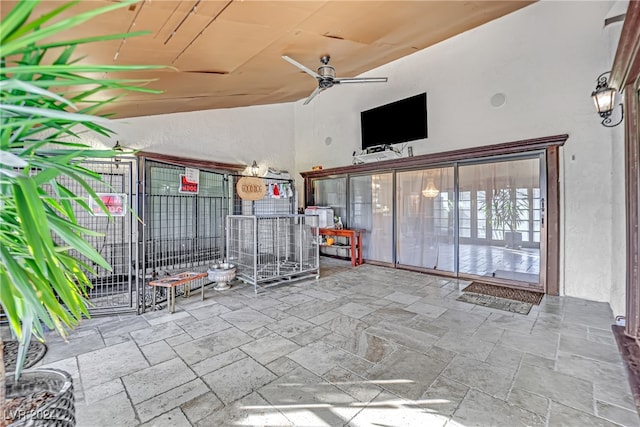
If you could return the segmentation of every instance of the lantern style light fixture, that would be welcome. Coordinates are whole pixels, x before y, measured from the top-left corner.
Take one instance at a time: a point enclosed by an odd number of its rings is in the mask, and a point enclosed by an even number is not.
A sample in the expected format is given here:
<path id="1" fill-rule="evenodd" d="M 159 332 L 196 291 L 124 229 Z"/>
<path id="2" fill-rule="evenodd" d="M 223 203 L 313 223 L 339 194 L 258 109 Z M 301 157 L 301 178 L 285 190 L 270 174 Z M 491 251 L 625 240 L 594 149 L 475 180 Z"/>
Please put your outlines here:
<path id="1" fill-rule="evenodd" d="M 112 148 L 112 150 L 118 153 L 120 153 L 114 156 L 115 167 L 119 169 L 119 164 L 121 161 L 119 155 L 123 153 L 124 149 L 124 147 L 120 145 L 119 140 L 117 140 L 115 145 Z"/>
<path id="2" fill-rule="evenodd" d="M 254 160 L 251 166 L 251 172 L 252 176 L 257 177 L 258 175 L 259 167 L 256 161 L 257 160 Z"/>
<path id="3" fill-rule="evenodd" d="M 615 107 L 615 101 L 616 89 L 609 86 L 607 76 L 611 72 L 605 72 L 598 77 L 597 82 L 597 86 L 591 95 L 594 101 L 598 113 L 603 120 L 602 120 L 601 124 L 606 127 L 614 127 L 618 125 L 623 121 L 624 113 L 622 104 L 620 104 L 621 110 L 620 120 L 617 122 L 612 124 L 612 120 L 611 115 Z"/>

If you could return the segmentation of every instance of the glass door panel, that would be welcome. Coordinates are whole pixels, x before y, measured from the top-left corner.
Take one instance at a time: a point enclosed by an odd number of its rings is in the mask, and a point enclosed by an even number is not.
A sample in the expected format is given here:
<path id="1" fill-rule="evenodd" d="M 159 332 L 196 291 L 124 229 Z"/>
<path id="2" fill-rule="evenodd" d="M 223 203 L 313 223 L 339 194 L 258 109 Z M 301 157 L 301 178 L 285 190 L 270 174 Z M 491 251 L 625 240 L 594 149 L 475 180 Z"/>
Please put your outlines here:
<path id="1" fill-rule="evenodd" d="M 391 173 L 380 174 L 359 176 L 352 176 L 349 181 L 350 215 L 350 228 L 363 229 L 363 258 L 369 260 L 392 263 L 393 259 L 393 177 Z"/>
<path id="2" fill-rule="evenodd" d="M 396 259 L 398 264 L 455 272 L 454 223 L 455 206 L 454 187 L 454 167 L 444 167 L 412 171 L 398 172 L 396 176 L 397 218 L 397 248 Z"/>
<path id="3" fill-rule="evenodd" d="M 469 274 L 502 278 L 540 284 L 540 240 L 543 214 L 540 172 L 540 157 L 534 158 L 459 166 L 459 272 Z"/>
<path id="4" fill-rule="evenodd" d="M 320 206 L 331 207 L 333 210 L 334 216 L 341 217 L 344 227 L 348 227 L 346 214 L 347 214 L 346 205 L 347 200 L 346 189 L 346 177 L 342 177 L 338 178 L 332 178 L 313 180 L 314 201 L 315 205 Z"/>

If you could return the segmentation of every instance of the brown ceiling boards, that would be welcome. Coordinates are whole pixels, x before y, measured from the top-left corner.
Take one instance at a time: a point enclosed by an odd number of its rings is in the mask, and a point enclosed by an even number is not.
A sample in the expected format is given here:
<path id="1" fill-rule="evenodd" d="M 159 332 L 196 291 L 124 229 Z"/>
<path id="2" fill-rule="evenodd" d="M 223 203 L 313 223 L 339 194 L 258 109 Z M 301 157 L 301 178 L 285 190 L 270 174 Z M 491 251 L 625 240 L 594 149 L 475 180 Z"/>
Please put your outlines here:
<path id="1" fill-rule="evenodd" d="M 160 95 L 131 93 L 109 107 L 118 118 L 146 115 L 297 101 L 307 97 L 317 84 L 306 74 L 285 62 L 281 57 L 286 54 L 314 71 L 320 64 L 319 57 L 329 54 L 339 77 L 353 77 L 524 7 L 533 1 L 252 1 L 228 0 L 146 1 L 100 16 L 76 28 L 65 38 L 72 38 L 148 30 L 150 34 L 125 40 L 115 40 L 84 46 L 77 53 L 93 63 L 112 64 L 148 64 L 173 66 L 172 70 L 129 73 L 126 77 L 158 79 L 148 87 L 164 90 Z M 64 13 L 71 14 L 107 5 L 109 0 L 81 2 Z M 45 13 L 61 5 L 62 1 L 44 1 L 38 6 L 37 13 Z M 2 15 L 6 14 L 14 2 L 2 0 Z"/>

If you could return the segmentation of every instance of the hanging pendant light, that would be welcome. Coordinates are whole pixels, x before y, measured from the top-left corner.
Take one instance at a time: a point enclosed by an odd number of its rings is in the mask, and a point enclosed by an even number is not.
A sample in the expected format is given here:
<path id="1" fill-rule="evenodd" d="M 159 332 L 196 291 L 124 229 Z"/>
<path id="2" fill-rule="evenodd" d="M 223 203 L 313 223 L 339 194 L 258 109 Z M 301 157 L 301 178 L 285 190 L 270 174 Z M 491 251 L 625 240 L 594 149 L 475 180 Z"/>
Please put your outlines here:
<path id="1" fill-rule="evenodd" d="M 433 179 L 429 179 L 427 184 L 425 188 L 422 190 L 422 194 L 424 197 L 431 198 L 437 197 L 440 191 L 436 188 Z"/>

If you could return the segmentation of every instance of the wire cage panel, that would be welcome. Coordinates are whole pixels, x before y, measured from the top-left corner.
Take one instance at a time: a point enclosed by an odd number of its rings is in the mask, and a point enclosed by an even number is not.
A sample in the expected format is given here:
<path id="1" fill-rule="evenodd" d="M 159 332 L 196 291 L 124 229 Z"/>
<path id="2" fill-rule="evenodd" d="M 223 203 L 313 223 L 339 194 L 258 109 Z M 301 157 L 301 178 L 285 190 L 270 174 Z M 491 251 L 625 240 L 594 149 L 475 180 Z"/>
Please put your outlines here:
<path id="1" fill-rule="evenodd" d="M 145 282 L 161 277 L 185 271 L 205 272 L 211 265 L 222 260 L 225 252 L 225 238 L 224 219 L 229 210 L 228 181 L 226 174 L 203 170 L 199 171 L 198 193 L 192 194 L 180 193 L 181 175 L 185 173 L 186 167 L 149 160 L 144 162 L 144 205 L 142 209 L 144 221 L 142 259 Z M 145 288 L 143 310 L 150 304 L 152 291 Z M 204 285 L 199 279 L 189 286 L 194 289 Z M 164 292 L 164 288 L 158 288 L 157 292 Z M 166 296 L 160 294 L 161 300 Z"/>
<path id="2" fill-rule="evenodd" d="M 129 311 L 137 309 L 138 285 L 135 260 L 137 256 L 135 219 L 136 215 L 135 204 L 136 196 L 133 178 L 135 173 L 135 159 L 120 158 L 116 160 L 102 161 L 90 161 L 83 163 L 84 167 L 100 175 L 102 182 L 91 180 L 87 181 L 107 206 L 111 199 L 114 203 L 109 206 L 113 216 L 109 216 L 90 200 L 87 192 L 80 184 L 65 176 L 58 178 L 59 184 L 63 185 L 80 197 L 94 210 L 90 213 L 75 203 L 74 210 L 79 225 L 100 234 L 83 236 L 102 256 L 111 266 L 113 270 L 107 270 L 88 260 L 82 253 L 72 250 L 72 254 L 87 263 L 93 270 L 88 275 L 93 287 L 87 291 L 91 303 L 90 310 L 94 315 L 103 312 Z M 60 239 L 54 236 L 57 243 L 63 243 Z"/>
<path id="3" fill-rule="evenodd" d="M 256 293 L 259 286 L 264 287 L 312 277 L 319 278 L 318 216 L 309 215 L 267 215 L 263 216 L 243 215 L 228 215 L 227 220 L 227 260 L 237 266 L 237 278 L 254 285 Z"/>
<path id="4" fill-rule="evenodd" d="M 255 201 L 242 200 L 234 190 L 233 207 L 232 214 L 239 215 L 281 215 L 294 214 L 297 205 L 296 200 L 296 193 L 293 180 L 289 180 L 273 178 L 261 178 L 267 189 L 267 193 L 262 199 Z M 235 189 L 235 184 L 241 176 L 231 176 L 233 188 Z"/>

